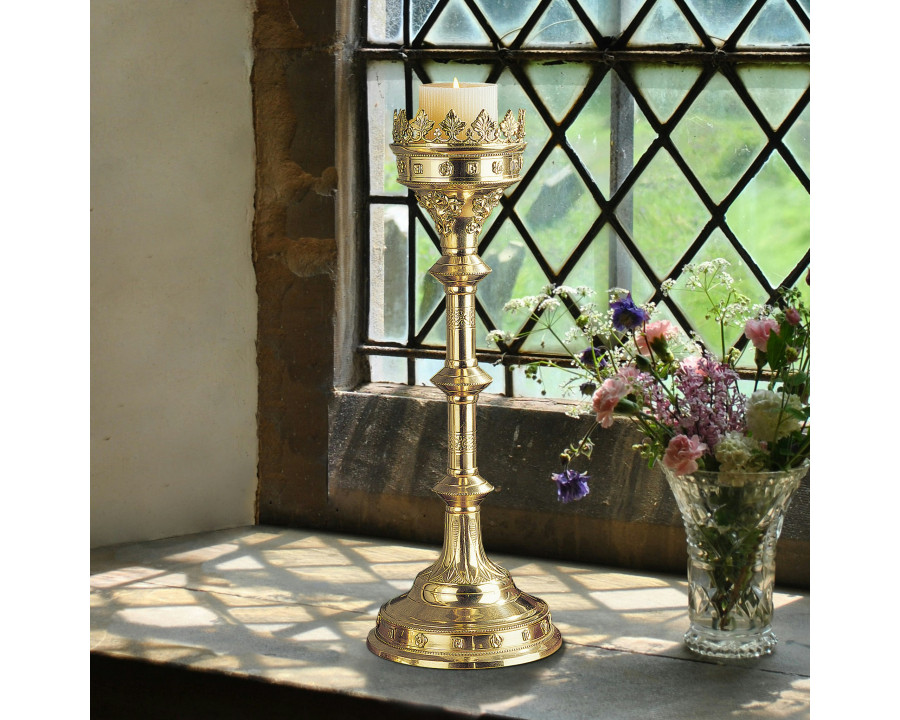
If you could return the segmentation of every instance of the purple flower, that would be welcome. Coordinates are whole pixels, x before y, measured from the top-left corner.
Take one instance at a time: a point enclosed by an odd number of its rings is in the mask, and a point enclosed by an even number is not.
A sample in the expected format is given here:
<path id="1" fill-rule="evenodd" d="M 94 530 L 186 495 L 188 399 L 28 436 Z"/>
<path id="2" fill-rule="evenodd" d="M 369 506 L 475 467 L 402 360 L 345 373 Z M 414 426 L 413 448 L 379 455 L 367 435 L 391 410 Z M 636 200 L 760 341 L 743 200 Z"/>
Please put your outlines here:
<path id="1" fill-rule="evenodd" d="M 673 386 L 679 396 L 678 402 L 674 403 L 669 395 L 657 380 L 647 373 L 640 375 L 640 381 L 647 394 L 646 404 L 648 412 L 662 424 L 678 433 L 690 437 L 696 435 L 708 448 L 713 449 L 722 437 L 729 431 L 742 431 L 745 426 L 745 399 L 738 386 L 739 377 L 734 370 L 707 355 L 690 364 L 683 363 L 673 374 Z"/>
<path id="2" fill-rule="evenodd" d="M 613 315 L 612 320 L 614 328 L 622 332 L 632 330 L 640 326 L 649 320 L 649 314 L 644 310 L 635 304 L 630 293 L 623 299 L 611 302 L 610 307 L 613 311 Z"/>
<path id="3" fill-rule="evenodd" d="M 570 469 L 566 469 L 561 473 L 555 473 L 551 474 L 551 479 L 557 483 L 557 492 L 559 501 L 565 503 L 581 499 L 589 494 L 590 490 L 587 483 L 591 476 Z"/>
<path id="4" fill-rule="evenodd" d="M 606 350 L 602 347 L 589 347 L 582 352 L 579 358 L 581 363 L 589 367 L 595 365 L 601 368 L 605 367 L 607 364 L 605 357 Z"/>

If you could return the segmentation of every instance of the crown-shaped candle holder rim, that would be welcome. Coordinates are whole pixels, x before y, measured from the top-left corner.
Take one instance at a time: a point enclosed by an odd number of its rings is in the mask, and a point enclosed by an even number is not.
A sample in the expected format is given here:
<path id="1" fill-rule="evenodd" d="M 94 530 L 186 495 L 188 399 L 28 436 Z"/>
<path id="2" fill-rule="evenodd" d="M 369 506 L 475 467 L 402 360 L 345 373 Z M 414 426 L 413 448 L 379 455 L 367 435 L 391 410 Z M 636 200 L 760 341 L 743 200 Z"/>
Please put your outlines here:
<path id="1" fill-rule="evenodd" d="M 469 127 L 452 109 L 438 125 L 421 109 L 413 119 L 408 119 L 404 109 L 394 110 L 392 139 L 395 144 L 407 146 L 412 145 L 435 145 L 466 146 L 514 143 L 523 143 L 525 136 L 525 109 L 518 109 L 518 117 L 514 116 L 512 111 L 508 109 L 502 121 L 491 119 L 486 110 L 482 109 Z"/>

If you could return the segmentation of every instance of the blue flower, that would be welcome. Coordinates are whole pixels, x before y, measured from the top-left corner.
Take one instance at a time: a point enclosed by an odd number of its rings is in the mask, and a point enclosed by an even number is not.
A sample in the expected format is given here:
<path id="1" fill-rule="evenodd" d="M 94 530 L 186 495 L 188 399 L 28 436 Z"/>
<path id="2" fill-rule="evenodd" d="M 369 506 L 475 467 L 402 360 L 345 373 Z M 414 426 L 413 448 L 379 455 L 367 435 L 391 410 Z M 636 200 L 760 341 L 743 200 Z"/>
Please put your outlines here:
<path id="1" fill-rule="evenodd" d="M 613 311 L 613 315 L 612 320 L 614 328 L 622 332 L 631 330 L 641 326 L 641 325 L 649 320 L 649 315 L 646 311 L 635 304 L 630 293 L 623 299 L 611 302 L 610 307 Z"/>
<path id="2" fill-rule="evenodd" d="M 565 469 L 562 473 L 555 473 L 551 474 L 551 479 L 557 483 L 557 492 L 559 501 L 565 503 L 581 499 L 589 494 L 590 490 L 587 483 L 590 479 L 589 475 L 569 469 Z"/>

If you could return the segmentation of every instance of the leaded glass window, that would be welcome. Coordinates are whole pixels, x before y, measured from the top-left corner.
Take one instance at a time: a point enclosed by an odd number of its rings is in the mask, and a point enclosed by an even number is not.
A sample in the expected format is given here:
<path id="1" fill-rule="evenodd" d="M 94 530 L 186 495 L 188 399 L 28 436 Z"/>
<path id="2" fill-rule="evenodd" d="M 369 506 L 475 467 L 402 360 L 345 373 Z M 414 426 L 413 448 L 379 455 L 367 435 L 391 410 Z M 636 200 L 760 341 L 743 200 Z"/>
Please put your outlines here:
<path id="1" fill-rule="evenodd" d="M 498 83 L 500 110 L 526 108 L 527 146 L 521 182 L 511 187 L 485 224 L 480 239 L 480 253 L 494 271 L 478 288 L 478 359 L 496 379 L 488 391 L 527 396 L 540 390 L 512 369 L 537 355 L 561 353 L 560 347 L 525 339 L 500 350 L 485 339 L 490 330 L 520 331 L 523 317 L 502 312 L 508 299 L 539 292 L 546 284 L 589 285 L 602 294 L 608 287 L 628 287 L 637 301 L 659 302 L 662 316 L 705 337 L 713 330 L 700 303 L 693 305 L 683 296 L 663 297 L 658 289 L 664 280 L 678 277 L 685 264 L 725 256 L 742 292 L 758 303 L 770 302 L 780 286 L 800 286 L 809 266 L 809 0 L 373 0 L 367 4 L 359 56 L 366 75 L 364 104 L 368 108 L 365 225 L 369 230 L 366 336 L 360 349 L 369 356 L 372 379 L 422 385 L 444 364 L 443 288 L 426 272 L 441 253 L 431 221 L 395 177 L 396 167 L 389 147 L 393 108 L 415 113 L 419 84 L 452 80 Z M 736 329 L 730 342 L 742 342 Z"/>

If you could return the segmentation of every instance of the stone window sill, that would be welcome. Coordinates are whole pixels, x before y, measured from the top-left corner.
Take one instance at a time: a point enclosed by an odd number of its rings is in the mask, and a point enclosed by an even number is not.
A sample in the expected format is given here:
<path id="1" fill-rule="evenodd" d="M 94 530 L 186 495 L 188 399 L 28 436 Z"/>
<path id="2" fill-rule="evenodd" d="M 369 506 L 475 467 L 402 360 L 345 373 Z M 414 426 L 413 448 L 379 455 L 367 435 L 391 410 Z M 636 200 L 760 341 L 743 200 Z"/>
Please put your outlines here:
<path id="1" fill-rule="evenodd" d="M 286 707 L 282 716 L 278 703 L 256 708 L 268 718 L 292 717 L 307 704 L 335 717 L 523 718 L 543 720 L 595 717 L 642 720 L 664 713 L 668 720 L 719 718 L 809 718 L 809 593 L 776 591 L 775 628 L 780 641 L 773 656 L 751 661 L 711 662 L 689 654 L 680 641 L 687 624 L 686 582 L 682 576 L 623 571 L 588 565 L 489 554 L 510 571 L 519 588 L 548 601 L 565 646 L 553 656 L 526 665 L 474 672 L 429 670 L 390 663 L 369 653 L 364 642 L 382 603 L 409 589 L 416 574 L 438 557 L 437 547 L 322 532 L 256 526 L 92 550 L 91 562 L 92 706 L 99 717 L 157 717 L 137 711 L 158 704 L 170 716 L 208 717 L 204 714 L 178 715 L 190 703 L 219 704 L 216 717 L 240 717 L 240 703 L 255 703 L 278 689 Z M 175 693 L 164 684 L 154 689 L 152 668 L 192 672 L 204 682 L 221 681 L 214 693 Z M 140 660 L 145 673 L 130 673 L 128 683 L 117 682 L 116 665 Z M 247 692 L 226 692 L 228 686 L 252 681 Z M 356 708 L 351 716 L 339 714 L 350 703 Z"/>
<path id="2" fill-rule="evenodd" d="M 559 469 L 557 454 L 585 430 L 587 421 L 566 417 L 555 400 L 508 398 L 483 392 L 478 405 L 478 463 L 480 472 L 497 490 L 484 500 L 482 517 L 485 540 L 494 549 L 515 554 L 597 563 L 656 572 L 682 573 L 685 566 L 685 536 L 674 498 L 660 469 L 649 470 L 631 446 L 641 438 L 626 417 L 618 418 L 612 429 L 595 432 L 596 448 L 588 471 L 593 476 L 590 495 L 578 503 L 559 504 L 548 476 Z M 337 530 L 426 542 L 441 542 L 443 503 L 430 491 L 445 471 L 447 457 L 445 396 L 436 388 L 373 383 L 351 391 L 335 391 L 330 410 L 328 501 L 341 519 Z M 809 475 L 796 493 L 786 517 L 778 547 L 778 584 L 799 588 L 809 588 Z"/>

